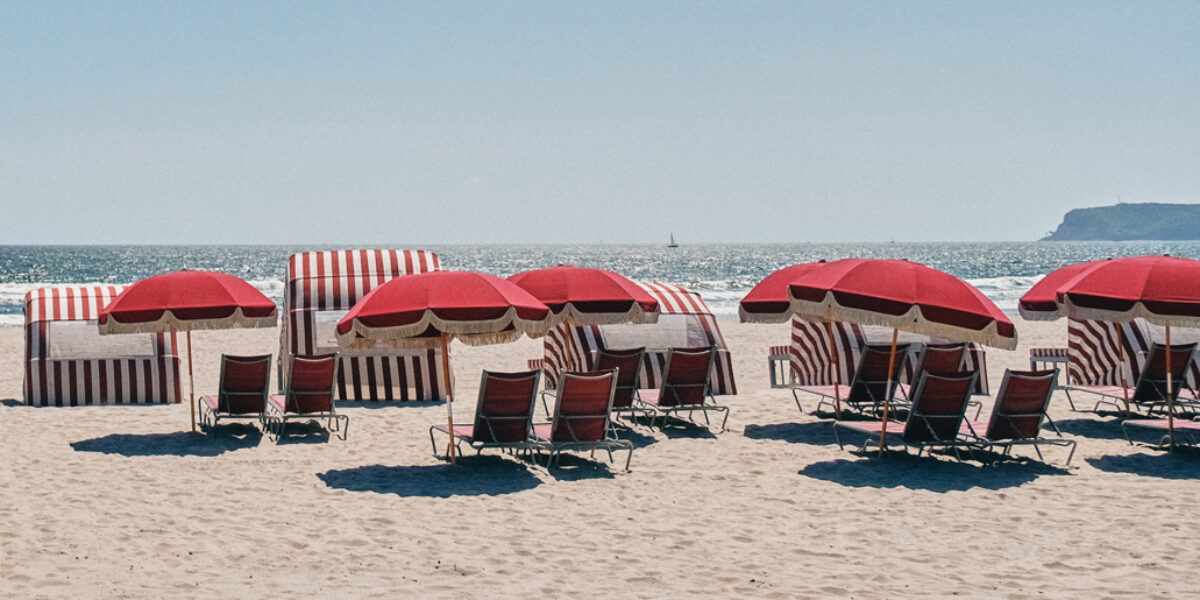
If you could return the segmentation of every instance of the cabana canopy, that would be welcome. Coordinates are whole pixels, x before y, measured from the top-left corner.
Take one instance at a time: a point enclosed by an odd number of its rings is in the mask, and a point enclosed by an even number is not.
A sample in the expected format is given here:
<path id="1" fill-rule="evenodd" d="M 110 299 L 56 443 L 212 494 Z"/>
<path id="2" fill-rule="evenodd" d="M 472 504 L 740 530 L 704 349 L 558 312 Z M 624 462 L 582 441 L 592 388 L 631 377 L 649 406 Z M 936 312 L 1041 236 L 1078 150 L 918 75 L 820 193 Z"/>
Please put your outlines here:
<path id="1" fill-rule="evenodd" d="M 339 352 L 340 356 L 337 385 L 339 399 L 355 401 L 445 400 L 440 349 L 398 349 L 381 344 L 374 347 L 349 349 L 339 347 L 336 336 L 336 324 L 356 302 L 374 288 L 396 277 L 439 270 L 440 262 L 436 254 L 421 250 L 374 250 L 309 251 L 290 256 L 283 302 L 279 368 L 281 387 L 292 356 Z"/>
<path id="2" fill-rule="evenodd" d="M 175 333 L 141 333 L 103 337 L 99 332 L 97 320 L 102 308 L 124 289 L 118 286 L 85 286 L 34 289 L 25 296 L 26 363 L 24 381 L 25 403 L 37 406 L 57 406 L 174 403 L 181 402 L 180 364 Z"/>

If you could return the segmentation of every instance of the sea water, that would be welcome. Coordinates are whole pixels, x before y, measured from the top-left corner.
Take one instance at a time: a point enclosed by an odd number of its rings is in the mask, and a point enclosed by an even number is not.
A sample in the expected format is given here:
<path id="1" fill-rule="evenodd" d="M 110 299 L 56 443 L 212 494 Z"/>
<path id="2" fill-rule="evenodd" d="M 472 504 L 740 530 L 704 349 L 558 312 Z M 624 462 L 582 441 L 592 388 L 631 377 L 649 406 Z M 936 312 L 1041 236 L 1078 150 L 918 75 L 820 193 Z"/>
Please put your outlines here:
<path id="1" fill-rule="evenodd" d="M 938 268 L 969 281 L 1006 311 L 1015 312 L 1018 298 L 1043 275 L 1060 266 L 1093 259 L 1154 254 L 1200 258 L 1200 242 L 995 242 L 987 243 L 683 244 L 676 248 L 652 245 L 399 245 L 395 248 L 432 250 L 438 254 L 444 269 L 480 271 L 505 276 L 525 270 L 563 264 L 611 269 L 637 280 L 677 283 L 701 293 L 712 310 L 721 318 L 736 318 L 738 301 L 761 279 L 777 269 L 797 263 L 853 257 L 907 259 Z M 92 284 L 128 284 L 151 275 L 185 268 L 218 270 L 244 278 L 278 303 L 282 300 L 288 257 L 296 252 L 352 248 L 321 246 L 0 246 L 0 326 L 21 324 L 24 297 L 29 290 L 41 287 Z"/>

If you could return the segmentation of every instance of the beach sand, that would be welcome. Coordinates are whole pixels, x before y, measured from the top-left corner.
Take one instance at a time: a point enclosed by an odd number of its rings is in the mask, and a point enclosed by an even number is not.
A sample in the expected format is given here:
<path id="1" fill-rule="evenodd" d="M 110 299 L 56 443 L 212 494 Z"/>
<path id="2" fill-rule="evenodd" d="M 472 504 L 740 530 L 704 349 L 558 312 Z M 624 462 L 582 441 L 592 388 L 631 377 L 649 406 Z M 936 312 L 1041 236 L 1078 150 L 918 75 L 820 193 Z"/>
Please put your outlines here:
<path id="1" fill-rule="evenodd" d="M 0 453 L 0 597 L 160 598 L 165 597 L 501 597 L 800 597 L 1174 598 L 1199 594 L 1200 518 L 1194 509 L 1200 456 L 1127 445 L 1114 418 L 1069 412 L 1065 396 L 1056 392 L 1051 414 L 1080 447 L 1070 468 L 1064 468 L 1065 449 L 1048 448 L 1048 464 L 1028 460 L 991 466 L 948 459 L 865 458 L 837 448 L 828 423 L 798 412 L 788 391 L 767 387 L 766 346 L 786 342 L 787 326 L 721 324 L 733 354 L 740 395 L 720 399 L 732 408 L 728 431 L 714 436 L 702 428 L 659 430 L 635 426 L 632 473 L 619 473 L 605 461 L 569 458 L 553 473 L 492 453 L 450 466 L 431 456 L 427 427 L 444 419 L 444 404 L 349 406 L 349 440 L 325 439 L 317 428 L 296 427 L 297 436 L 276 446 L 252 428 L 233 425 L 213 439 L 188 434 L 188 406 L 37 408 L 20 406 L 23 341 L 20 328 L 0 329 L 0 400 Z M 459 389 L 455 413 L 464 422 L 472 416 L 480 369 L 517 370 L 542 352 L 539 340 L 503 346 L 452 349 Z M 215 390 L 219 353 L 277 353 L 277 330 L 195 333 L 197 389 Z M 1017 322 L 1022 346 L 1013 352 L 988 350 L 992 390 L 997 390 L 1004 368 L 1027 368 L 1028 347 L 1063 345 L 1066 324 Z"/>

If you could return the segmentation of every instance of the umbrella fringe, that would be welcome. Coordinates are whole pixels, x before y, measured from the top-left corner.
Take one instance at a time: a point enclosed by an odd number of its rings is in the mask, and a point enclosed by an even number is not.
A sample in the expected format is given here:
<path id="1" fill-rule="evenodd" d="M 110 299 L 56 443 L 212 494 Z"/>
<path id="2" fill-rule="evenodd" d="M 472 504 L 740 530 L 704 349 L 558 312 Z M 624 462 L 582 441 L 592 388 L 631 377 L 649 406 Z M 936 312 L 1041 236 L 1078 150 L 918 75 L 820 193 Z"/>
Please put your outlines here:
<path id="1" fill-rule="evenodd" d="M 497 343 L 514 340 L 525 334 L 532 338 L 543 337 L 554 326 L 548 321 L 532 321 L 519 318 L 515 307 L 510 307 L 502 316 L 495 319 L 470 321 L 447 320 L 440 317 L 432 310 L 426 310 L 418 321 L 409 324 L 386 327 L 371 327 L 354 318 L 351 331 L 337 336 L 340 345 L 347 347 L 360 347 L 364 345 L 373 345 L 374 340 L 387 340 L 390 346 L 396 341 L 395 347 L 431 347 L 414 338 L 426 332 L 432 327 L 470 345 L 480 345 L 488 343 L 487 339 L 495 339 Z M 405 346 L 404 338 L 414 343 Z M 369 340 L 371 344 L 363 344 L 360 339 Z M 503 331 L 511 325 L 513 330 Z"/>
<path id="2" fill-rule="evenodd" d="M 183 319 L 176 317 L 171 310 L 165 310 L 163 316 L 154 321 L 131 323 L 121 323 L 111 316 L 99 328 L 101 334 L 120 334 L 174 332 L 208 330 L 222 330 L 236 328 L 269 328 L 277 326 L 278 316 L 277 311 L 266 317 L 249 317 L 244 315 L 241 308 L 237 308 L 230 316 L 206 319 Z"/>
<path id="3" fill-rule="evenodd" d="M 654 311 L 646 312 L 638 303 L 634 302 L 628 310 L 623 312 L 611 312 L 605 313 L 580 311 L 572 304 L 568 303 L 560 313 L 554 313 L 549 321 L 553 324 L 551 328 L 563 323 L 575 326 L 604 325 L 609 325 L 630 323 L 639 324 L 648 324 L 657 323 L 660 312 Z"/>
<path id="4" fill-rule="evenodd" d="M 739 306 L 739 321 L 743 323 L 776 324 L 789 322 L 793 316 L 792 312 L 772 313 L 760 313 L 748 312 L 743 306 Z"/>
<path id="5" fill-rule="evenodd" d="M 837 303 L 832 294 L 827 294 L 824 302 L 813 302 L 792 298 L 790 307 L 794 313 L 802 318 L 809 319 L 842 321 L 867 325 L 877 325 L 914 333 L 954 340 L 972 342 L 1007 350 L 1015 350 L 1018 341 L 1015 330 L 1012 338 L 999 335 L 996 321 L 990 323 L 981 331 L 927 320 L 923 315 L 919 306 L 914 306 L 901 315 L 885 315 L 877 312 L 843 306 Z"/>
<path id="6" fill-rule="evenodd" d="M 1200 317 L 1196 316 L 1172 315 L 1164 315 L 1152 312 L 1141 302 L 1136 302 L 1129 310 L 1121 311 L 1084 307 L 1074 304 L 1067 293 L 1060 312 L 1072 318 L 1082 320 L 1092 320 L 1112 322 L 1129 322 L 1139 318 L 1156 325 L 1165 326 L 1191 328 L 1200 327 Z"/>

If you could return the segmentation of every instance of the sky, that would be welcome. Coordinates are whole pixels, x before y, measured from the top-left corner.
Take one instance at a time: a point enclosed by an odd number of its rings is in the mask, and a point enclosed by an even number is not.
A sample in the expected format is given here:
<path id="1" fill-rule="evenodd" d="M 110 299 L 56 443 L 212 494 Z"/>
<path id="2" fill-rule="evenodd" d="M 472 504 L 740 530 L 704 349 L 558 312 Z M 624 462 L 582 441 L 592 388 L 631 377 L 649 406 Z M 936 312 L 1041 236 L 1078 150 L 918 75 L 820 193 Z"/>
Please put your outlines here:
<path id="1" fill-rule="evenodd" d="M 665 2 L 143 2 L 0 0 L 0 244 L 113 244 L 144 243 L 413 245 L 456 243 L 664 243 L 671 232 L 682 243 L 786 243 L 856 241 L 1015 241 L 1041 238 L 1071 209 L 1125 202 L 1200 202 L 1200 2 Z"/>

